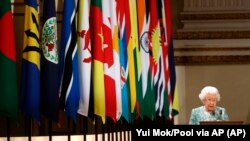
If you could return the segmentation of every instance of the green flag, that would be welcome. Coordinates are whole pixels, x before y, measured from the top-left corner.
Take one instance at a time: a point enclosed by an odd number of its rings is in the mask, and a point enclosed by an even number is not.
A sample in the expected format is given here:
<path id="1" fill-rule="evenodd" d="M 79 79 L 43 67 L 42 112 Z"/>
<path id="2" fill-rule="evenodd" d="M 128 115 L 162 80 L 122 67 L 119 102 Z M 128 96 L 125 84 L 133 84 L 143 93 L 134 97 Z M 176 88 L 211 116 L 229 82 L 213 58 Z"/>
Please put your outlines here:
<path id="1" fill-rule="evenodd" d="M 18 106 L 17 84 L 16 63 L 16 52 L 15 48 L 14 31 L 12 15 L 11 6 L 10 0 L 1 0 L 0 3 L 0 69 L 0 116 L 8 117 L 13 119 L 16 120 L 18 119 Z"/>

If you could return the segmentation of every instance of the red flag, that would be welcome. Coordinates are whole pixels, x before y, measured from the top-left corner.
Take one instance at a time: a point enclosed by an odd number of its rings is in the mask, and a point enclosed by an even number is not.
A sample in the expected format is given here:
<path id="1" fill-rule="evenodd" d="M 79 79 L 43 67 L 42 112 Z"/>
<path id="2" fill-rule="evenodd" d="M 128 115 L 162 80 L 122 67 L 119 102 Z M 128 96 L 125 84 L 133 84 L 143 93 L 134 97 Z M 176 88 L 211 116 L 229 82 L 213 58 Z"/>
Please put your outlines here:
<path id="1" fill-rule="evenodd" d="M 105 98 L 106 112 L 106 116 L 107 116 L 111 117 L 115 122 L 116 120 L 116 94 L 115 75 L 115 71 L 114 60 L 112 43 L 112 39 L 111 22 L 110 12 L 109 11 L 111 7 L 110 8 L 110 3 L 111 2 L 102 0 L 103 26 L 104 46 L 104 72 L 105 92 Z"/>
<path id="2" fill-rule="evenodd" d="M 94 100 L 94 113 L 102 117 L 102 121 L 105 122 L 105 98 L 104 77 L 104 63 L 104 49 L 103 42 L 104 36 L 103 38 L 103 33 L 102 22 L 103 24 L 102 15 L 102 4 L 101 0 L 91 0 L 91 5 L 90 12 L 92 16 L 91 16 L 90 20 L 91 38 L 92 54 L 93 58 L 92 67 L 92 88 Z"/>

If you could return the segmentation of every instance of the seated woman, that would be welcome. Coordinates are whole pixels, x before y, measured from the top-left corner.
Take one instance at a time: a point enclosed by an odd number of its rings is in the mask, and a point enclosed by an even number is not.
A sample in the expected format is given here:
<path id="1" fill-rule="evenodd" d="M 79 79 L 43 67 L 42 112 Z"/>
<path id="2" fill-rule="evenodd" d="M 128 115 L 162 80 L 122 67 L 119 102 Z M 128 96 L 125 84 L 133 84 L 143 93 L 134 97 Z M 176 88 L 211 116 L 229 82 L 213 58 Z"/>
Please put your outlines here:
<path id="1" fill-rule="evenodd" d="M 203 104 L 204 105 L 193 109 L 192 110 L 189 122 L 189 124 L 193 125 L 197 125 L 200 124 L 200 121 L 210 121 L 225 120 L 229 120 L 229 118 L 225 108 L 217 106 L 217 102 L 221 101 L 220 100 L 220 96 L 219 92 L 217 88 L 212 86 L 207 86 L 202 89 L 200 95 L 199 93 L 199 97 L 201 101 Z"/>

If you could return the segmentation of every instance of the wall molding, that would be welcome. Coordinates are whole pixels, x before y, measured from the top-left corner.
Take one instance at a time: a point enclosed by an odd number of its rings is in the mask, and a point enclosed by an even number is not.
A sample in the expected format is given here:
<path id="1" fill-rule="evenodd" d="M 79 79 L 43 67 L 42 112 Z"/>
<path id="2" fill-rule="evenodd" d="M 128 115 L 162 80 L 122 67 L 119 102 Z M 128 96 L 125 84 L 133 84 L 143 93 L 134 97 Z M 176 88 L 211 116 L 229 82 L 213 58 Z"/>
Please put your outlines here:
<path id="1" fill-rule="evenodd" d="M 243 39 L 250 38 L 250 31 L 188 31 L 182 32 L 178 31 L 180 32 L 175 32 L 173 33 L 173 37 L 175 40 L 188 39 L 220 39 Z"/>
<path id="2" fill-rule="evenodd" d="M 240 64 L 250 64 L 250 55 L 221 55 L 217 56 L 175 56 L 175 64 L 178 65 L 220 65 L 227 64 L 225 65 Z"/>
<path id="3" fill-rule="evenodd" d="M 207 51 L 205 52 L 210 51 L 250 51 L 250 47 L 189 47 L 187 48 L 183 47 L 179 47 L 181 48 L 177 48 L 173 49 L 177 52 L 178 50 L 178 52 L 180 51 L 189 52 L 200 51 L 198 52 L 203 51 Z"/>
<path id="4" fill-rule="evenodd" d="M 239 20 L 246 19 L 250 19 L 250 13 L 213 13 L 207 14 L 209 13 L 204 14 L 194 13 L 196 14 L 184 13 L 182 14 L 180 14 L 180 20 L 232 20 L 239 19 L 237 20 L 241 19 Z"/>

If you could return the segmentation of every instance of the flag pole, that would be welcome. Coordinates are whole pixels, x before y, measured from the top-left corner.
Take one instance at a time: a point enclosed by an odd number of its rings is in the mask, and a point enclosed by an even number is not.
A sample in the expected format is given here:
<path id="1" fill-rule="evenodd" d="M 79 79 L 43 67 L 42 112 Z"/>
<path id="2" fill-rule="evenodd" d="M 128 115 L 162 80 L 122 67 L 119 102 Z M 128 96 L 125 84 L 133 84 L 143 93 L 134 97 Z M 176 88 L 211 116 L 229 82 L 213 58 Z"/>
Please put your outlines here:
<path id="1" fill-rule="evenodd" d="M 52 120 L 50 118 L 48 121 L 48 126 L 49 130 L 48 128 L 49 134 L 49 141 L 52 141 Z"/>
<path id="2" fill-rule="evenodd" d="M 126 136 L 127 124 L 125 119 L 123 119 L 124 123 L 123 121 L 124 125 L 123 123 L 123 128 L 124 140 L 127 140 Z"/>
<path id="3" fill-rule="evenodd" d="M 70 134 L 71 134 L 70 131 L 70 118 L 68 116 L 67 120 L 67 124 L 68 128 L 67 133 L 68 131 L 68 141 L 72 140 L 71 139 Z"/>
<path id="4" fill-rule="evenodd" d="M 83 122 L 83 126 L 82 124 L 83 130 L 83 141 L 86 141 L 86 137 L 88 126 L 88 118 L 83 116 L 82 118 Z M 84 129 L 84 127 L 85 127 L 85 128 Z"/>
<path id="5" fill-rule="evenodd" d="M 28 136 L 28 140 L 30 141 L 30 118 L 26 117 L 25 117 L 24 121 L 25 119 L 25 136 Z"/>
<path id="6" fill-rule="evenodd" d="M 110 138 L 110 129 L 109 118 L 107 118 L 107 124 L 106 122 L 107 127 L 106 132 L 107 130 L 108 137 L 108 141 L 112 140 Z"/>
<path id="7" fill-rule="evenodd" d="M 98 124 L 97 126 L 98 122 L 98 117 L 99 116 L 95 115 L 95 120 L 94 125 L 95 123 L 94 127 L 95 125 L 95 131 L 94 129 L 95 133 L 95 141 L 98 141 Z"/>
<path id="8" fill-rule="evenodd" d="M 114 140 L 114 128 L 113 119 L 109 119 L 110 128 L 110 132 L 112 141 Z"/>
<path id="9" fill-rule="evenodd" d="M 120 131 L 121 129 L 120 135 L 120 139 L 122 140 L 126 139 L 124 137 L 124 131 L 123 133 L 124 129 L 124 123 L 123 118 L 122 116 L 119 120 L 120 124 Z"/>
<path id="10" fill-rule="evenodd" d="M 32 129 L 32 119 L 29 117 L 25 117 L 25 134 L 27 135 L 28 133 L 28 141 L 31 141 Z"/>
<path id="11" fill-rule="evenodd" d="M 29 128 L 29 141 L 33 140 L 31 139 L 32 135 L 32 129 L 33 125 L 33 121 L 30 117 L 29 123 L 30 121 L 29 125 L 30 123 Z"/>
<path id="12" fill-rule="evenodd" d="M 6 127 L 7 125 L 7 141 L 10 141 L 10 119 L 8 118 L 6 118 L 7 122 Z"/>
<path id="13" fill-rule="evenodd" d="M 119 139 L 122 140 L 122 118 L 121 118 L 117 121 L 119 132 Z"/>
<path id="14" fill-rule="evenodd" d="M 114 131 L 115 136 L 115 140 L 117 141 L 118 139 L 119 125 L 117 121 L 115 123 L 113 120 L 114 129 L 115 133 Z"/>
<path id="15" fill-rule="evenodd" d="M 102 122 L 101 121 L 102 129 L 101 127 L 102 132 L 101 130 L 102 134 L 102 140 L 105 141 L 105 124 Z"/>

